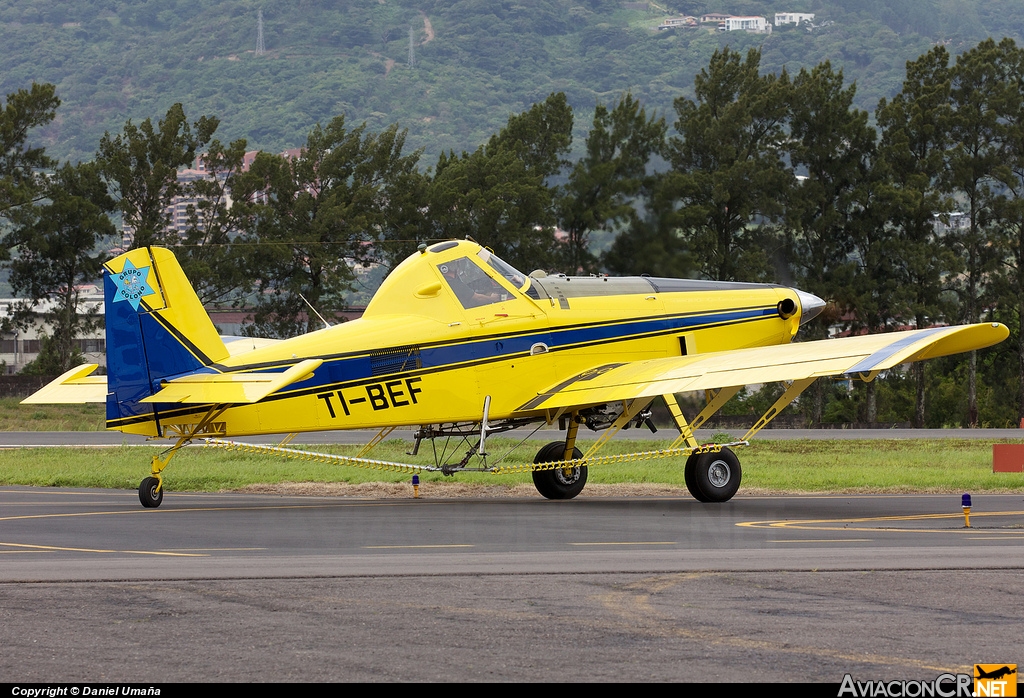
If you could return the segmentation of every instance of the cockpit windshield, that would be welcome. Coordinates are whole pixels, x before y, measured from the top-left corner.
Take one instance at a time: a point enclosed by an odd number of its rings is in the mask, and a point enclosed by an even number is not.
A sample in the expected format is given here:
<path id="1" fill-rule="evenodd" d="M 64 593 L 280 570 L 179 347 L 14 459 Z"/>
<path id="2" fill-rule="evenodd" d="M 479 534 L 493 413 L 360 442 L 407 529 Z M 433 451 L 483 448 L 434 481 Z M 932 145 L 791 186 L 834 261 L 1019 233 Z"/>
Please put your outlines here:
<path id="1" fill-rule="evenodd" d="M 438 269 L 464 308 L 468 309 L 499 302 L 507 300 L 511 293 L 466 256 L 458 259 L 438 265 Z"/>
<path id="2" fill-rule="evenodd" d="M 526 275 L 520 272 L 510 265 L 484 248 L 478 252 L 478 256 L 513 286 L 520 291 L 524 290 L 528 280 Z"/>

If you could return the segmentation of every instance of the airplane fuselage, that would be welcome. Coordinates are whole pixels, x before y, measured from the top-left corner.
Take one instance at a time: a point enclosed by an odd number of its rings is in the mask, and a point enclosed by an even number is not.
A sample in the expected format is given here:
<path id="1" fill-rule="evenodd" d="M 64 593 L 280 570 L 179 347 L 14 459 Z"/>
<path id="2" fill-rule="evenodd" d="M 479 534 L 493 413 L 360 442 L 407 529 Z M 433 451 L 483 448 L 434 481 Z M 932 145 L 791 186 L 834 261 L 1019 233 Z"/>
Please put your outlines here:
<path id="1" fill-rule="evenodd" d="M 440 243 L 406 260 L 387 278 L 361 319 L 238 353 L 245 340 L 227 344 L 231 355 L 205 370 L 223 372 L 282 371 L 307 358 L 324 360 L 311 376 L 256 404 L 232 406 L 219 415 L 206 432 L 226 436 L 434 424 L 442 414 L 445 422 L 480 421 L 485 397 L 491 396 L 489 419 L 538 416 L 528 405 L 540 393 L 565 379 L 596 367 L 641 360 L 788 343 L 800 327 L 802 297 L 795 289 L 767 284 L 738 284 L 671 279 L 544 276 L 521 278 L 487 262 L 488 256 L 473 242 Z M 159 403 L 130 417 L 108 419 L 108 428 L 154 436 L 173 436 L 184 432 L 210 410 L 208 406 Z M 477 289 L 466 289 L 455 276 L 455 268 L 472 262 Z"/>

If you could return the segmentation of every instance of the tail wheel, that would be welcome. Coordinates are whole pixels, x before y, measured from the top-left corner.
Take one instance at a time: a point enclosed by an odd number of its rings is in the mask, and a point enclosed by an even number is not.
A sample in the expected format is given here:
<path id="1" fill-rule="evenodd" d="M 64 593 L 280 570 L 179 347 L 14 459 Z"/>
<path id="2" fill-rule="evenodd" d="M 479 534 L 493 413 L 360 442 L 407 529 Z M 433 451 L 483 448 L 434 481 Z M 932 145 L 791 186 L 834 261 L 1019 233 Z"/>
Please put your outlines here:
<path id="1" fill-rule="evenodd" d="M 163 498 L 163 489 L 159 480 L 154 477 L 147 477 L 140 483 L 139 490 L 139 498 L 143 507 L 148 508 L 156 508 L 160 506 Z"/>
<path id="2" fill-rule="evenodd" d="M 740 463 L 736 455 L 729 448 L 723 448 L 720 452 L 695 454 L 691 455 L 687 462 L 684 474 L 688 489 L 695 498 L 703 502 L 726 502 L 735 495 L 740 485 L 742 474 Z"/>
<path id="3" fill-rule="evenodd" d="M 547 499 L 564 500 L 572 499 L 581 492 L 587 481 L 587 466 L 574 466 L 563 468 L 557 468 L 546 470 L 536 470 L 532 472 L 533 480 L 538 492 Z M 566 443 L 556 441 L 548 444 L 539 451 L 534 461 L 535 464 L 561 462 L 564 458 Z M 572 452 L 572 459 L 579 459 L 584 454 L 575 447 Z"/>

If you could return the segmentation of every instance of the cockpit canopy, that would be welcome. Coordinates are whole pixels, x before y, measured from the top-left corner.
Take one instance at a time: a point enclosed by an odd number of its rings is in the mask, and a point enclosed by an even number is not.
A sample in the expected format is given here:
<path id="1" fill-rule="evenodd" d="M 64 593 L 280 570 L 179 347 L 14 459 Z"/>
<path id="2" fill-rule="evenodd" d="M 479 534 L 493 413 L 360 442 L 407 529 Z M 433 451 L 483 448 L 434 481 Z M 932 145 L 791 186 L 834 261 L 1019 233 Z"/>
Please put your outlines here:
<path id="1" fill-rule="evenodd" d="M 437 267 L 451 290 L 465 309 L 469 309 L 508 300 L 510 295 L 507 288 L 503 286 L 467 256 L 438 264 Z M 518 290 L 524 291 L 529 282 L 527 277 L 486 249 L 479 249 L 475 255 Z"/>
<path id="2" fill-rule="evenodd" d="M 365 314 L 421 314 L 441 319 L 454 309 L 448 304 L 455 301 L 465 310 L 516 300 L 525 301 L 524 294 L 537 298 L 536 291 L 531 292 L 530 278 L 475 242 L 453 240 L 435 244 L 408 258 L 389 275 L 371 301 Z M 421 303 L 421 301 L 443 298 L 451 301 Z"/>

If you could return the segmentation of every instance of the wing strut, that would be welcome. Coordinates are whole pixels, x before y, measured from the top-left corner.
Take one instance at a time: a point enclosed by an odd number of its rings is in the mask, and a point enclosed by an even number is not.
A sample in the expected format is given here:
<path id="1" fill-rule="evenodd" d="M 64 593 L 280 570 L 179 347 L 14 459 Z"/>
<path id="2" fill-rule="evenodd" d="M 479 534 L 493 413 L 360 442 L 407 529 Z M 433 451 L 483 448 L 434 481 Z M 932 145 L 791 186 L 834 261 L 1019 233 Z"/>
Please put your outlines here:
<path id="1" fill-rule="evenodd" d="M 366 455 L 377 445 L 393 431 L 398 427 L 393 426 L 382 428 L 357 454 L 356 458 L 362 458 Z"/>
<path id="2" fill-rule="evenodd" d="M 701 426 L 720 409 L 730 399 L 740 390 L 743 386 L 732 386 L 713 391 L 706 391 L 708 402 L 704 409 L 696 416 L 691 424 L 687 424 L 673 394 L 663 396 L 680 432 L 680 436 L 671 444 L 670 449 L 682 447 L 683 443 L 695 448 L 698 444 L 694 435 L 694 431 Z"/>
<path id="3" fill-rule="evenodd" d="M 788 387 L 783 394 L 748 431 L 741 441 L 747 441 L 763 428 L 776 416 L 815 381 L 817 377 L 811 377 L 787 383 L 782 383 Z"/>
<path id="4" fill-rule="evenodd" d="M 602 435 L 590 448 L 581 460 L 585 461 L 590 457 L 594 455 L 617 433 L 649 405 L 653 398 L 637 398 L 622 401 L 623 411 Z M 571 453 L 571 446 L 568 452 Z"/>
<path id="5" fill-rule="evenodd" d="M 667 394 L 662 396 L 665 401 L 670 413 L 674 420 L 679 431 L 679 437 L 671 444 L 670 448 L 675 448 L 680 446 L 685 442 L 688 447 L 696 448 L 698 444 L 693 432 L 693 428 L 688 424 L 674 395 L 672 394 Z"/>

